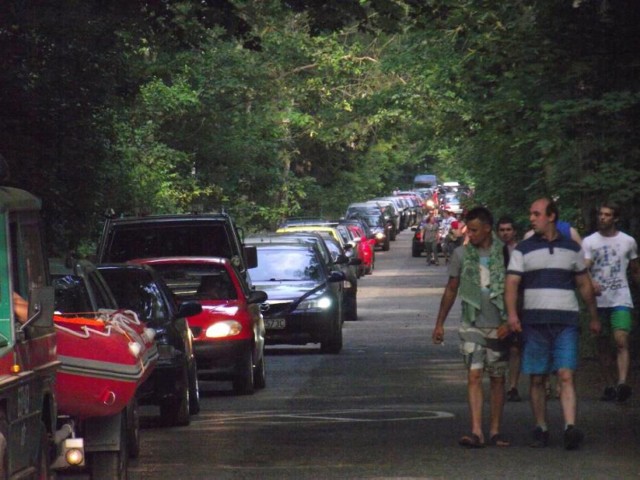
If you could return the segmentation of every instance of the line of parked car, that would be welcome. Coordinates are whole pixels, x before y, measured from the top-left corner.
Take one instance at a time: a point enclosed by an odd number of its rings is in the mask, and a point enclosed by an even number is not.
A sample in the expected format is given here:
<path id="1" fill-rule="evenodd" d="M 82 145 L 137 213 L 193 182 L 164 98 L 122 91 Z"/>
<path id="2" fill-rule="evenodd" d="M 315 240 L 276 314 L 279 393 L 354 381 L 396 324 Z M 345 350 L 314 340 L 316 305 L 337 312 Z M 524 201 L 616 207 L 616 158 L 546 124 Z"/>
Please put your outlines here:
<path id="1" fill-rule="evenodd" d="M 88 312 L 131 312 L 146 327 L 153 330 L 157 353 L 156 367 L 138 388 L 124 427 L 122 444 L 127 446 L 114 457 L 116 478 L 125 478 L 127 458 L 138 457 L 140 448 L 137 405 L 158 406 L 161 420 L 166 426 L 185 426 L 200 409 L 200 381 L 229 381 L 236 394 L 251 394 L 267 385 L 265 346 L 281 344 L 300 345 L 318 343 L 322 353 L 338 354 L 343 348 L 343 322 L 358 320 L 358 282 L 374 272 L 376 251 L 387 251 L 398 232 L 419 222 L 423 209 L 415 194 L 403 193 L 350 205 L 342 219 L 335 221 L 320 219 L 287 219 L 276 231 L 246 236 L 228 214 L 194 214 L 112 218 L 106 220 L 95 260 L 50 260 L 50 270 L 55 291 L 55 314 L 64 318 L 89 317 Z"/>

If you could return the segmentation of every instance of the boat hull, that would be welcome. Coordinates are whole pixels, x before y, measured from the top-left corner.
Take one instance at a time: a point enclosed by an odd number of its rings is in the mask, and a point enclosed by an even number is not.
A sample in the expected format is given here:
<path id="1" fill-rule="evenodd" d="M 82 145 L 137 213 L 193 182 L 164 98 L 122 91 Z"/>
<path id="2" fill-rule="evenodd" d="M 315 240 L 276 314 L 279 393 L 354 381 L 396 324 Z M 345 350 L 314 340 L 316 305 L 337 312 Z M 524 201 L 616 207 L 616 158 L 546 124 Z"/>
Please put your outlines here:
<path id="1" fill-rule="evenodd" d="M 146 380 L 156 365 L 158 354 L 152 335 L 140 324 L 123 322 L 121 318 L 114 322 L 110 316 L 107 321 L 88 318 L 71 318 L 55 316 L 57 339 L 57 351 L 61 366 L 57 373 L 55 387 L 59 413 L 79 418 L 101 417 L 114 415 L 122 411 L 135 395 L 138 386 Z"/>

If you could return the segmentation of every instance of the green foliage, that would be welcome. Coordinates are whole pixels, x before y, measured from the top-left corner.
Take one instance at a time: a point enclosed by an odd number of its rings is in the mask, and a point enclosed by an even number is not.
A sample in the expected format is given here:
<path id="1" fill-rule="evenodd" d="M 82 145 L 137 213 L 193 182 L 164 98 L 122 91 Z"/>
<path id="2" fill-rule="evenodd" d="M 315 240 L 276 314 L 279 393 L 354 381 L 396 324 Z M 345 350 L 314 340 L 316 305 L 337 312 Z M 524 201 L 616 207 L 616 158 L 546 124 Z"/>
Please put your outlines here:
<path id="1" fill-rule="evenodd" d="M 640 91 L 635 50 L 640 4 L 631 0 L 615 2 L 558 2 L 554 0 L 503 2 L 384 0 L 315 1 L 123 2 L 55 0 L 46 4 L 5 1 L 0 8 L 0 53 L 8 66 L 0 72 L 0 145 L 14 170 L 13 181 L 43 197 L 52 250 L 90 249 L 99 231 L 101 213 L 107 208 L 130 213 L 228 209 L 249 229 L 271 228 L 288 215 L 340 216 L 347 203 L 409 187 L 413 174 L 428 169 L 444 180 L 462 180 L 476 187 L 475 201 L 525 220 L 529 200 L 542 194 L 558 197 L 563 217 L 588 231 L 595 203 L 610 196 L 623 204 L 626 223 L 637 235 L 640 199 L 638 129 Z"/>

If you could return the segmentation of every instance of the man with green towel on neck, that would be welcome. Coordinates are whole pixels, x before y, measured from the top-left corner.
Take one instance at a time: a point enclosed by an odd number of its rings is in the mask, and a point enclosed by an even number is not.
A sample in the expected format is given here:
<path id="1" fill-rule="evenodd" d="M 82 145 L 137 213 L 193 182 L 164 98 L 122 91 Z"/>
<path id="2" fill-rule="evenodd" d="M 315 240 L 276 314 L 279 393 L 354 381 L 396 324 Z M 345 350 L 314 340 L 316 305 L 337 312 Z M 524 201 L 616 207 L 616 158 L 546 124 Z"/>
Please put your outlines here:
<path id="1" fill-rule="evenodd" d="M 486 444 L 482 426 L 483 394 L 483 377 L 485 370 L 490 378 L 490 412 L 489 445 L 503 447 L 509 446 L 510 442 L 502 435 L 500 428 L 505 396 L 505 375 L 508 364 L 508 345 L 501 340 L 509 335 L 504 304 L 504 289 L 505 271 L 502 242 L 493 234 L 493 218 L 491 212 L 482 206 L 468 211 L 467 218 L 468 244 L 454 249 L 449 267 L 449 279 L 442 297 L 432 339 L 435 344 L 441 344 L 444 339 L 444 323 L 459 292 L 462 303 L 462 317 L 459 331 L 461 349 L 468 372 L 468 400 L 471 419 L 471 431 L 460 439 L 459 444 L 464 447 L 479 448 Z"/>

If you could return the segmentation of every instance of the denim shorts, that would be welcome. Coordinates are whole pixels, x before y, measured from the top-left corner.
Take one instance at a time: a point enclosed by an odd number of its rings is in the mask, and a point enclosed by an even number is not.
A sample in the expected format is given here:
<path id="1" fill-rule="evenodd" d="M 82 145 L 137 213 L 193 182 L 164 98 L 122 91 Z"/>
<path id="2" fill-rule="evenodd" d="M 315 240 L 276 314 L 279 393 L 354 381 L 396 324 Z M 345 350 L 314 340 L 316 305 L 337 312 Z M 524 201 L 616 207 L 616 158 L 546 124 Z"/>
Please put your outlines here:
<path id="1" fill-rule="evenodd" d="M 576 370 L 578 362 L 579 327 L 557 324 L 537 324 L 535 325 L 523 325 L 522 373 L 532 375 L 544 375 L 556 372 L 560 369 Z"/>

